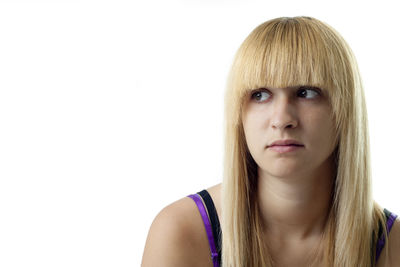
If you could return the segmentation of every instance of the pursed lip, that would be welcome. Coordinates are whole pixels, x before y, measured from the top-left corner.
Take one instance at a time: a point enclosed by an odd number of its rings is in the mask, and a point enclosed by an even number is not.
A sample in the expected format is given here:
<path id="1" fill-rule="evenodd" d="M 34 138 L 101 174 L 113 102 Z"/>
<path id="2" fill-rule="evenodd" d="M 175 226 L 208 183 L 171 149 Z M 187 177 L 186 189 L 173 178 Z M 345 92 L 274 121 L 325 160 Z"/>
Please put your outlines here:
<path id="1" fill-rule="evenodd" d="M 277 140 L 273 142 L 269 145 L 268 144 L 267 149 L 268 147 L 277 146 L 284 146 L 293 145 L 300 146 L 304 146 L 304 145 L 297 141 L 293 139 L 286 139 L 284 140 Z"/>

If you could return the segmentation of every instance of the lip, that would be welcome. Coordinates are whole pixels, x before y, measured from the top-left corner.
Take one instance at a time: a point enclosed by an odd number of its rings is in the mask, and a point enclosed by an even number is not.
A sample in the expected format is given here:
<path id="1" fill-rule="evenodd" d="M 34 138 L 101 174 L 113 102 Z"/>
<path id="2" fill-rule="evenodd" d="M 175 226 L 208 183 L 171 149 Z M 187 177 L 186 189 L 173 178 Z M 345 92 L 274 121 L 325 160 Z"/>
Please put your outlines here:
<path id="1" fill-rule="evenodd" d="M 279 140 L 275 141 L 269 145 L 268 145 L 267 149 L 268 148 L 276 146 L 288 146 L 292 145 L 294 147 L 303 147 L 304 145 L 297 141 L 293 139 L 286 139 L 284 140 Z"/>
<path id="2" fill-rule="evenodd" d="M 276 152 L 280 153 L 284 153 L 297 151 L 303 148 L 305 146 L 295 145 L 275 145 L 268 147 L 268 148 Z"/>

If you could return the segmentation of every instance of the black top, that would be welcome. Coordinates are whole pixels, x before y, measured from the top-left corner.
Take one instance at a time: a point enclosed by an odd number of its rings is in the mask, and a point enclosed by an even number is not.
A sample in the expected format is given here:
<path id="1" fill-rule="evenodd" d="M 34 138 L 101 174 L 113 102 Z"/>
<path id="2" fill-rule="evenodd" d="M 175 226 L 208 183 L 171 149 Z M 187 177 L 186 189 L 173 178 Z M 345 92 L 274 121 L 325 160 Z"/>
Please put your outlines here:
<path id="1" fill-rule="evenodd" d="M 196 193 L 201 196 L 204 202 L 210 218 L 214 240 L 216 245 L 216 249 L 218 253 L 218 262 L 221 263 L 222 238 L 222 234 L 219 220 L 218 215 L 216 211 L 216 209 L 212 199 L 207 190 L 201 190 L 203 191 Z"/>

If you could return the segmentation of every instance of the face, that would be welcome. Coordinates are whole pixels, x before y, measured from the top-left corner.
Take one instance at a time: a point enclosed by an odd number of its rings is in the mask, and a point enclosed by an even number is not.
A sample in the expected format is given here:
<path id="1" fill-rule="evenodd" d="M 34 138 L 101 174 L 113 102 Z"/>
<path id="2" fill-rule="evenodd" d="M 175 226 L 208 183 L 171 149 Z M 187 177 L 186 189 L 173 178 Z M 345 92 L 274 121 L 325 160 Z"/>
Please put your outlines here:
<path id="1" fill-rule="evenodd" d="M 297 86 L 284 88 L 262 88 L 251 91 L 246 97 L 242 114 L 243 127 L 249 151 L 263 174 L 279 177 L 287 177 L 295 175 L 306 175 L 324 166 L 333 152 L 336 145 L 334 139 L 334 124 L 332 112 L 326 92 L 319 88 L 307 86 Z M 286 139 L 295 140 L 303 146 L 275 146 L 269 147 L 274 141 Z"/>

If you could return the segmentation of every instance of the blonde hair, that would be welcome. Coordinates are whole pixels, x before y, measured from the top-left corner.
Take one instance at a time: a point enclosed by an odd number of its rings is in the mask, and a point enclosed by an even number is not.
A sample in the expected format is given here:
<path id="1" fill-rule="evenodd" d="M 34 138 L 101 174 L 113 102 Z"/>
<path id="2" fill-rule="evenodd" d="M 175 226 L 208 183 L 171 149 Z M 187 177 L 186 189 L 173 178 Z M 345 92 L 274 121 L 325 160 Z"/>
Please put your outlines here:
<path id="1" fill-rule="evenodd" d="M 384 215 L 381 208 L 373 201 L 371 185 L 370 155 L 367 113 L 363 88 L 356 60 L 350 48 L 343 38 L 330 26 L 314 18 L 306 17 L 282 17 L 265 22 L 254 29 L 241 45 L 235 57 L 228 80 L 225 96 L 225 140 L 224 173 L 222 188 L 222 264 L 227 267 L 260 266 L 272 266 L 273 262 L 267 249 L 263 244 L 261 222 L 255 194 L 257 186 L 257 166 L 246 145 L 241 115 L 245 97 L 249 90 L 265 87 L 279 88 L 302 85 L 310 85 L 320 87 L 327 90 L 334 117 L 337 146 L 333 155 L 336 165 L 335 182 L 330 210 L 325 229 L 323 259 L 327 266 L 337 267 L 360 266 L 374 266 L 375 258 L 375 243 L 380 223 L 384 223 Z"/>

